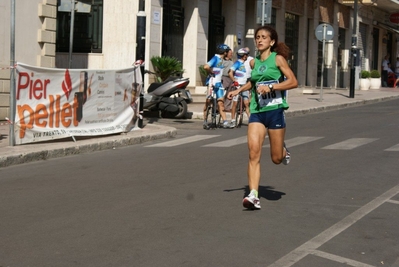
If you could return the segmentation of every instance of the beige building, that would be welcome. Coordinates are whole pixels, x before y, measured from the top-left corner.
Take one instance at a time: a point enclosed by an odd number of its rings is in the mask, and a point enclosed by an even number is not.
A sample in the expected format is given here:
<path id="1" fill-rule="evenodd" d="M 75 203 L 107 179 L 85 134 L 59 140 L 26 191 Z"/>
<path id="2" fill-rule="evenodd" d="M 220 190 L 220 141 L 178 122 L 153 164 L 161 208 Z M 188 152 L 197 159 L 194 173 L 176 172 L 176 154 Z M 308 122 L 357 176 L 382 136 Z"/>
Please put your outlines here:
<path id="1" fill-rule="evenodd" d="M 249 47 L 254 54 L 253 32 L 261 23 L 260 0 L 84 0 L 80 0 L 74 21 L 74 43 L 71 61 L 71 68 L 114 69 L 130 67 L 136 59 L 137 16 L 140 10 L 145 14 L 146 19 L 145 54 L 145 68 L 151 68 L 149 59 L 153 56 L 173 56 L 182 61 L 185 71 L 184 76 L 190 78 L 190 87 L 197 88 L 201 92 L 202 81 L 198 67 L 206 63 L 213 54 L 217 43 L 226 43 L 235 51 L 242 47 Z M 280 41 L 284 42 L 293 50 L 289 62 L 298 79 L 300 88 L 321 86 L 322 44 L 316 37 L 315 30 L 320 23 L 329 23 L 334 29 L 334 37 L 326 43 L 326 52 L 324 58 L 323 88 L 349 88 L 349 78 L 354 8 L 354 0 L 273 0 L 270 24 L 276 28 Z M 69 32 L 71 13 L 59 6 L 71 1 L 43 0 L 31 0 L 19 1 L 15 0 L 16 9 L 15 20 L 15 57 L 16 61 L 36 66 L 60 68 L 69 68 Z M 393 66 L 399 52 L 397 23 L 392 22 L 391 10 L 399 10 L 399 5 L 396 0 L 357 0 L 357 46 L 360 50 L 361 61 L 357 73 L 362 69 L 381 69 L 381 62 L 385 54 L 390 53 Z M 0 120 L 9 115 L 10 97 L 10 65 L 11 5 L 10 1 L 0 1 Z M 145 77 L 145 84 L 149 84 L 149 77 Z"/>

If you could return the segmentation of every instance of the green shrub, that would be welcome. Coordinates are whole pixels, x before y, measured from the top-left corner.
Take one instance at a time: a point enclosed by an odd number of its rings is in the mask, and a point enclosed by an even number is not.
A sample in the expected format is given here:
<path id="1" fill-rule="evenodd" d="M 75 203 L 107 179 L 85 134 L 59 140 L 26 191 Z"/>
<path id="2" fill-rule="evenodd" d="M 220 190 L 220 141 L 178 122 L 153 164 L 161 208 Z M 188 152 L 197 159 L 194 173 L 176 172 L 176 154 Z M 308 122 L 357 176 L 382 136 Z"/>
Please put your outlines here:
<path id="1" fill-rule="evenodd" d="M 181 75 L 184 71 L 182 67 L 182 63 L 177 59 L 173 57 L 166 56 L 164 57 L 155 56 L 150 59 L 158 80 L 161 82 L 167 79 L 168 77 L 173 76 L 177 76 Z"/>
<path id="2" fill-rule="evenodd" d="M 208 72 L 204 69 L 204 65 L 200 65 L 199 67 L 199 71 L 201 76 L 206 78 L 208 76 Z"/>
<path id="3" fill-rule="evenodd" d="M 205 85 L 206 84 L 206 80 L 208 75 L 208 72 L 204 69 L 204 65 L 200 65 L 199 68 L 199 72 L 201 77 L 202 85 Z"/>
<path id="4" fill-rule="evenodd" d="M 371 76 L 370 72 L 366 70 L 362 70 L 361 73 L 361 78 L 370 78 Z"/>
<path id="5" fill-rule="evenodd" d="M 380 78 L 381 76 L 378 70 L 372 70 L 370 73 L 370 77 L 373 78 Z"/>

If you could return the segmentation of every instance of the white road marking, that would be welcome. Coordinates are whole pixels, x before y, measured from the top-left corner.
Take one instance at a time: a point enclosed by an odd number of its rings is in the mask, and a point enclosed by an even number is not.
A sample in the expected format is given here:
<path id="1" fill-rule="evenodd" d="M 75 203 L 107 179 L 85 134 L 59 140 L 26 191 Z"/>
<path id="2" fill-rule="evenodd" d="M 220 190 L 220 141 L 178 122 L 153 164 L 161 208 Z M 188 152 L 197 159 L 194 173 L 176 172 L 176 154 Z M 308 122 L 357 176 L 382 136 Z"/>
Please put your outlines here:
<path id="1" fill-rule="evenodd" d="M 341 142 L 320 148 L 322 149 L 339 150 L 350 150 L 358 147 L 378 140 L 378 138 L 352 138 Z M 220 136 L 222 135 L 195 135 L 189 137 L 181 138 L 146 146 L 144 147 L 172 147 L 194 142 L 205 140 Z M 247 143 L 247 136 L 240 137 L 204 145 L 201 147 L 230 147 Z M 322 139 L 325 137 L 309 136 L 299 136 L 290 139 L 284 140 L 288 148 L 301 145 Z M 385 151 L 399 151 L 399 144 L 391 147 L 384 150 Z M 270 145 L 267 141 L 263 148 L 270 148 Z M 264 138 L 267 139 L 268 135 Z"/>
<path id="2" fill-rule="evenodd" d="M 231 139 L 219 142 L 206 145 L 202 146 L 205 147 L 229 147 L 242 144 L 247 143 L 247 136 L 242 136 L 242 137 Z"/>
<path id="3" fill-rule="evenodd" d="M 171 147 L 180 145 L 194 142 L 208 139 L 220 136 L 221 135 L 196 135 L 188 137 L 164 142 L 146 146 L 144 147 Z"/>
<path id="4" fill-rule="evenodd" d="M 298 137 L 297 137 L 285 140 L 287 147 L 288 148 L 300 145 L 314 141 L 324 138 L 325 137 L 318 137 L 304 136 L 300 136 Z M 268 145 L 264 145 L 263 147 L 270 147 L 270 144 L 266 144 Z"/>
<path id="5" fill-rule="evenodd" d="M 395 204 L 399 204 L 399 201 L 393 200 L 388 200 L 387 202 Z"/>
<path id="6" fill-rule="evenodd" d="M 289 267 L 295 264 L 308 255 L 313 253 L 321 246 L 351 226 L 394 196 L 399 193 L 399 184 L 383 194 L 357 210 L 340 221 L 318 235 L 297 248 L 267 267 Z"/>
<path id="7" fill-rule="evenodd" d="M 399 144 L 396 145 L 391 147 L 387 149 L 384 150 L 386 151 L 399 151 Z"/>
<path id="8" fill-rule="evenodd" d="M 341 142 L 331 145 L 321 148 L 324 149 L 343 150 L 350 150 L 358 147 L 375 141 L 379 139 L 377 138 L 352 138 Z"/>
<path id="9" fill-rule="evenodd" d="M 313 255 L 327 259 L 333 261 L 345 264 L 350 266 L 359 267 L 376 267 L 372 265 L 370 265 L 356 261 L 342 257 L 328 253 L 317 250 L 310 253 L 313 254 Z"/>

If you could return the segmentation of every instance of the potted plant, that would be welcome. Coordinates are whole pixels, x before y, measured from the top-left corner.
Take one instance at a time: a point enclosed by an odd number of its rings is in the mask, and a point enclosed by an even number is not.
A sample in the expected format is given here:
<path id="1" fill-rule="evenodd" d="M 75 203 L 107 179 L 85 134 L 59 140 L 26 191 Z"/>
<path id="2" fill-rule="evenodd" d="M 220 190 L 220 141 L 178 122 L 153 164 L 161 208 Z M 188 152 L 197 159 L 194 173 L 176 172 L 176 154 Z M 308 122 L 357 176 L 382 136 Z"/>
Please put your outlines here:
<path id="1" fill-rule="evenodd" d="M 381 85 L 381 76 L 378 70 L 372 70 L 370 73 L 370 89 L 380 89 Z"/>
<path id="2" fill-rule="evenodd" d="M 359 84 L 360 90 L 369 90 L 370 86 L 370 72 L 366 70 L 362 70 L 361 72 Z"/>
<path id="3" fill-rule="evenodd" d="M 208 72 L 204 69 L 203 65 L 200 65 L 199 68 L 199 72 L 201 77 L 202 85 L 204 86 L 206 85 L 206 81 L 208 76 Z"/>
<path id="4" fill-rule="evenodd" d="M 177 59 L 173 57 L 166 56 L 162 57 L 158 56 L 153 56 L 150 60 L 154 69 L 154 71 L 156 74 L 158 82 L 160 82 L 165 81 L 168 77 L 173 76 L 181 76 L 184 71 L 182 67 L 182 63 Z"/>

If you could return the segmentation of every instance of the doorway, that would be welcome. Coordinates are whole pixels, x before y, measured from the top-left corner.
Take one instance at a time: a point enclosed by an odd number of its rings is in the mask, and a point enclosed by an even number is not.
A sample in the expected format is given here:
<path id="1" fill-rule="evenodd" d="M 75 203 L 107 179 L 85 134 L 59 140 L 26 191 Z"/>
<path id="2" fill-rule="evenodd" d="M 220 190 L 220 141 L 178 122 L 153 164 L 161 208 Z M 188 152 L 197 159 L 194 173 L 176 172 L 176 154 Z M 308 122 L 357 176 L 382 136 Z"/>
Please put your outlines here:
<path id="1" fill-rule="evenodd" d="M 163 3 L 164 14 L 163 21 L 163 28 L 162 51 L 162 56 L 166 56 L 173 57 L 177 59 L 181 62 L 183 61 L 183 50 L 184 28 L 184 9 L 182 6 L 181 0 L 164 0 Z"/>

